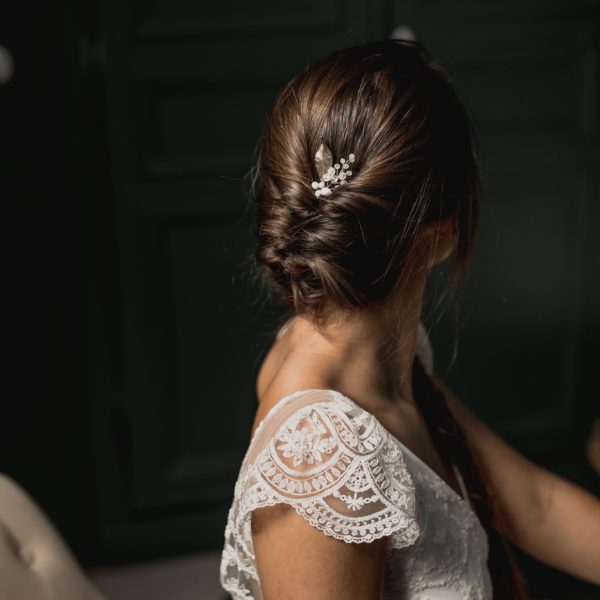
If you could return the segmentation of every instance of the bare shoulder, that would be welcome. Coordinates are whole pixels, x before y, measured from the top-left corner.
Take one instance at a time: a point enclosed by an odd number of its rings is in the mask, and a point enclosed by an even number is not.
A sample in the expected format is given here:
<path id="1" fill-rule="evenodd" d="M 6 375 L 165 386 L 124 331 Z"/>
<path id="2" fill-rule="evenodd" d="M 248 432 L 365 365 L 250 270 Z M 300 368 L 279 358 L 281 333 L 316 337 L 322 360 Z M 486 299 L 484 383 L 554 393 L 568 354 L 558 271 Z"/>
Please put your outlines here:
<path id="1" fill-rule="evenodd" d="M 328 386 L 309 365 L 304 366 L 302 358 L 297 358 L 292 362 L 286 359 L 286 347 L 282 347 L 282 341 L 276 340 L 271 347 L 263 360 L 256 378 L 256 394 L 258 405 L 252 428 L 252 432 L 256 431 L 257 426 L 271 409 L 284 398 L 301 389 L 321 389 Z"/>

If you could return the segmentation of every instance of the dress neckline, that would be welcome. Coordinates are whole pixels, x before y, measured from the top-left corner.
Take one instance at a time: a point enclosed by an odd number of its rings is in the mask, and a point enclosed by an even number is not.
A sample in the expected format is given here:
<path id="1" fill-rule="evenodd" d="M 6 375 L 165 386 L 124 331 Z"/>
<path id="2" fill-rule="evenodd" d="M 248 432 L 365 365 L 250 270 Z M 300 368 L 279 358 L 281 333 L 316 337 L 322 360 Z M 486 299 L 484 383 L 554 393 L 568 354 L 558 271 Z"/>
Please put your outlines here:
<path id="1" fill-rule="evenodd" d="M 250 446 L 257 437 L 266 421 L 279 411 L 284 405 L 294 398 L 304 393 L 313 392 L 325 392 L 332 393 L 336 399 L 342 399 L 350 403 L 355 407 L 370 415 L 381 427 L 388 436 L 406 452 L 411 456 L 448 492 L 457 500 L 475 514 L 468 498 L 460 494 L 442 477 L 437 472 L 415 453 L 397 438 L 392 432 L 388 430 L 374 414 L 365 409 L 352 399 L 337 390 L 320 388 L 309 388 L 297 390 L 281 398 L 268 410 L 255 429 L 250 441 Z M 460 486 L 464 489 L 464 481 L 460 472 L 454 463 L 452 463 L 453 468 Z"/>

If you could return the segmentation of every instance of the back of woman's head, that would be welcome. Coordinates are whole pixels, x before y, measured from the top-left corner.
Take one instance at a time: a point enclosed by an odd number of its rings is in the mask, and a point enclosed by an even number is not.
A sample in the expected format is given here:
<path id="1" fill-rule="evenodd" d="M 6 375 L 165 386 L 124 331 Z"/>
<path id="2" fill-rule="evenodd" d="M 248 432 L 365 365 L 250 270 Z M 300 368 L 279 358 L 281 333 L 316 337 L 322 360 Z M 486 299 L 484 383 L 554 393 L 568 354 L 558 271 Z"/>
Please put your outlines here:
<path id="1" fill-rule="evenodd" d="M 386 40 L 340 50 L 298 72 L 282 89 L 272 107 L 261 142 L 254 178 L 256 259 L 293 313 L 308 313 L 317 317 L 331 309 L 366 310 L 382 305 L 396 287 L 410 276 L 410 251 L 422 226 L 456 217 L 457 246 L 454 255 L 453 283 L 459 281 L 470 255 L 479 212 L 479 172 L 474 147 L 474 136 L 468 116 L 443 70 L 431 60 L 425 48 L 417 42 Z M 316 197 L 311 183 L 318 179 L 314 156 L 322 142 L 329 147 L 335 160 L 355 154 L 351 177 L 327 196 Z"/>

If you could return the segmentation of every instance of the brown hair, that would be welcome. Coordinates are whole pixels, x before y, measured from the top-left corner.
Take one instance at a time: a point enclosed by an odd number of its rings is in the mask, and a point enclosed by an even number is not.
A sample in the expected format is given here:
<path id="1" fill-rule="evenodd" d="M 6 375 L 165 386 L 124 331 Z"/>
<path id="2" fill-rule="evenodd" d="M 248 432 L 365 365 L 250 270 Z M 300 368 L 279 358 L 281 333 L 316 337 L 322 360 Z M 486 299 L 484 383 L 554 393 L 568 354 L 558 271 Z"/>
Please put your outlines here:
<path id="1" fill-rule="evenodd" d="M 317 324 L 332 312 L 370 310 L 381 306 L 399 285 L 410 277 L 409 252 L 422 226 L 455 217 L 457 240 L 449 289 L 455 289 L 469 261 L 479 217 L 480 175 L 475 148 L 475 135 L 469 118 L 448 77 L 419 42 L 384 40 L 340 50 L 296 73 L 278 95 L 272 107 L 262 136 L 252 182 L 257 243 L 254 255 L 255 265 L 284 301 L 291 313 L 309 315 Z M 502 539 L 492 527 L 493 503 L 463 432 L 453 418 L 443 396 L 416 357 L 413 370 L 414 393 L 443 460 L 454 461 L 463 475 L 471 500 L 490 541 L 489 569 L 499 598 L 524 598 L 515 567 Z M 310 182 L 320 179 L 315 170 L 314 155 L 322 141 L 331 149 L 335 161 L 354 152 L 353 175 L 329 196 L 316 198 Z"/>

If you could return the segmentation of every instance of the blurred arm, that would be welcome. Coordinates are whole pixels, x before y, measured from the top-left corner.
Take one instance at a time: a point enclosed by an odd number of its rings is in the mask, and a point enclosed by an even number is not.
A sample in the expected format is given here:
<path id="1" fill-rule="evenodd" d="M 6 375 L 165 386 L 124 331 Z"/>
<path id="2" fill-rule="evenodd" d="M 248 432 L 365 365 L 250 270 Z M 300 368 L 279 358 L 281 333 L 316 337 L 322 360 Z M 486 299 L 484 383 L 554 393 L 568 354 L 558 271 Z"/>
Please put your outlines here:
<path id="1" fill-rule="evenodd" d="M 463 405 L 434 374 L 433 380 L 445 392 L 450 409 L 465 433 L 498 500 L 498 512 L 494 526 L 514 544 L 538 560 L 587 581 L 600 585 L 600 500 L 588 491 L 534 463 L 514 449 Z"/>

